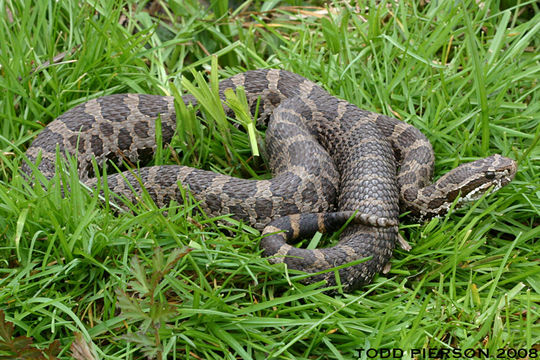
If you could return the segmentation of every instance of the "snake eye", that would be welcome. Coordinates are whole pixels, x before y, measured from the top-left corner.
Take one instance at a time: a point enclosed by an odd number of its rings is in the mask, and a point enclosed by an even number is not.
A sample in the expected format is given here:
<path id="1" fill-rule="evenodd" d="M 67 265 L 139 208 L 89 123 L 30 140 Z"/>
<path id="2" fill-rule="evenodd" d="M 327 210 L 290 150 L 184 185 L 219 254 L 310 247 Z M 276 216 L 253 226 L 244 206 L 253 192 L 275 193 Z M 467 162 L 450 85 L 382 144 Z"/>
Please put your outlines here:
<path id="1" fill-rule="evenodd" d="M 493 171 L 486 171 L 485 176 L 486 178 L 490 180 L 495 178 L 495 172 Z"/>

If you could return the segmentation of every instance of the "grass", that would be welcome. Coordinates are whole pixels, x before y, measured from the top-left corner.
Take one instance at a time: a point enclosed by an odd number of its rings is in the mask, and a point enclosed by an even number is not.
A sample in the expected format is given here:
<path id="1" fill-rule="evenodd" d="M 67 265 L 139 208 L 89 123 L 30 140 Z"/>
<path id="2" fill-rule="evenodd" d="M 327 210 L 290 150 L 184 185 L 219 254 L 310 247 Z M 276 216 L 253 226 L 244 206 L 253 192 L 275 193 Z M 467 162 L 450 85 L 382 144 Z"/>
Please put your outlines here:
<path id="1" fill-rule="evenodd" d="M 0 14 L 0 304 L 0 358 L 13 358 L 30 349 L 43 358 L 98 358 L 102 359 L 179 358 L 205 359 L 218 358 L 337 359 L 372 358 L 374 349 L 395 349 L 407 359 L 427 357 L 414 351 L 422 349 L 473 349 L 514 358 L 536 358 L 540 341 L 539 307 L 540 299 L 540 175 L 539 8 L 534 1 L 432 1 L 423 5 L 417 2 L 361 1 L 352 8 L 339 1 L 311 8 L 292 1 L 250 1 L 227 11 L 227 1 L 216 1 L 207 9 L 194 0 L 172 1 L 160 11 L 135 3 L 111 1 L 45 2 L 1 1 Z M 19 174 L 25 150 L 43 126 L 70 108 L 89 99 L 113 93 L 133 92 L 177 95 L 210 71 L 213 55 L 217 60 L 220 79 L 253 68 L 268 67 L 287 69 L 322 84 L 331 93 L 367 109 L 394 116 L 418 127 L 432 141 L 437 158 L 436 177 L 464 162 L 498 152 L 517 160 L 520 168 L 515 180 L 502 190 L 448 216 L 421 225 L 402 221 L 401 233 L 413 247 L 410 252 L 396 250 L 389 274 L 377 276 L 373 283 L 353 293 L 328 296 L 318 284 L 304 286 L 297 282 L 299 275 L 268 264 L 258 251 L 259 233 L 245 225 L 211 219 L 194 211 L 196 205 L 187 196 L 185 206 L 170 205 L 166 217 L 147 198 L 135 205 L 134 213 L 117 213 L 81 187 L 72 171 L 54 180 L 70 184 L 71 194 L 63 198 L 57 187 L 31 187 Z M 251 143 L 243 131 L 225 125 L 227 136 L 207 112 L 201 120 L 189 109 L 183 109 L 176 143 L 159 154 L 156 163 L 180 163 L 236 176 L 268 178 L 263 161 L 251 156 Z"/>

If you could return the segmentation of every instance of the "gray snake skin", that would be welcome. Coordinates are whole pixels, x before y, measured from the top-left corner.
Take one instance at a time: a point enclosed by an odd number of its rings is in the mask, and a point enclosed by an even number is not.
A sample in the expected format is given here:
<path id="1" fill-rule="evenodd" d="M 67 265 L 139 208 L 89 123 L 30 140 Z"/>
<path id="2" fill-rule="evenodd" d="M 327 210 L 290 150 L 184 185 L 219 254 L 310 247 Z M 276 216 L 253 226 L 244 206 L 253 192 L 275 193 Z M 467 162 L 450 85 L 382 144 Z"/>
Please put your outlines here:
<path id="1" fill-rule="evenodd" d="M 400 209 L 420 218 L 444 214 L 456 198 L 467 199 L 476 197 L 489 189 L 500 188 L 511 181 L 517 168 L 513 160 L 497 155 L 458 166 L 431 185 L 434 157 L 430 143 L 419 130 L 396 119 L 360 109 L 345 101 L 334 97 L 312 82 L 296 74 L 277 69 L 263 69 L 241 73 L 219 83 L 220 95 L 223 100 L 225 89 L 243 86 L 253 110 L 259 98 L 264 118 L 270 116 L 266 135 L 267 147 L 273 178 L 269 180 L 245 180 L 184 166 L 151 166 L 107 176 L 108 187 L 115 193 L 135 202 L 142 191 L 141 183 L 159 207 L 166 207 L 172 199 L 183 202 L 179 184 L 188 189 L 206 213 L 213 216 L 228 214 L 263 231 L 261 245 L 264 255 L 273 263 L 285 262 L 288 267 L 311 273 L 320 272 L 364 258 L 369 260 L 339 270 L 339 278 L 344 290 L 349 291 L 369 282 L 390 260 L 398 234 L 398 217 Z M 168 144 L 177 128 L 173 97 L 138 94 L 117 94 L 91 100 L 66 112 L 43 129 L 25 153 L 32 163 L 39 159 L 38 169 L 49 179 L 55 174 L 56 149 L 77 156 L 80 178 L 91 187 L 97 185 L 93 173 L 92 158 L 102 167 L 108 161 L 121 165 L 125 160 L 135 163 L 150 159 L 155 150 L 155 119 L 159 116 L 162 123 L 163 142 Z M 337 246 L 320 249 L 304 249 L 291 246 L 288 242 L 308 236 L 316 231 L 327 232 L 340 228 L 347 220 L 352 220 L 341 234 Z M 328 285 L 336 285 L 336 278 L 332 270 L 308 278 L 308 282 L 327 280 Z M 196 105 L 196 99 L 186 94 L 183 102 Z M 21 169 L 29 176 L 33 171 L 26 163 Z"/>

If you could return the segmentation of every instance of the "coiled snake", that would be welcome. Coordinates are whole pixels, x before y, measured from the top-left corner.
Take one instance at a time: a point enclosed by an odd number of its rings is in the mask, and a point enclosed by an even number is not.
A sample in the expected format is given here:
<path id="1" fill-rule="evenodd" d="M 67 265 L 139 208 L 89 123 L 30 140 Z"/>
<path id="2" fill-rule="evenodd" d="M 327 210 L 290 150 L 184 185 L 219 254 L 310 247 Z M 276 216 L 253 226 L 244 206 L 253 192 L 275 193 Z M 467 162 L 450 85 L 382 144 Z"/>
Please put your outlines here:
<path id="1" fill-rule="evenodd" d="M 510 182 L 516 171 L 516 164 L 513 160 L 497 155 L 459 166 L 431 185 L 434 157 L 430 143 L 422 133 L 412 126 L 393 118 L 362 110 L 347 102 L 334 97 L 312 82 L 296 74 L 281 70 L 262 69 L 242 73 L 220 82 L 220 96 L 224 100 L 224 89 L 243 86 L 250 104 L 254 109 L 259 98 L 265 116 L 271 113 L 266 134 L 268 151 L 273 178 L 269 180 L 245 180 L 183 166 L 155 166 L 108 176 L 107 180 L 110 190 L 135 202 L 141 191 L 141 182 L 158 206 L 167 206 L 173 198 L 181 204 L 183 198 L 178 183 L 189 189 L 204 211 L 211 215 L 229 214 L 263 231 L 262 248 L 272 262 L 284 262 L 291 268 L 315 273 L 363 258 L 370 260 L 339 270 L 339 278 L 346 291 L 369 282 L 390 259 L 397 236 L 399 208 L 424 217 L 443 214 L 459 195 L 463 199 L 474 197 L 490 188 L 499 188 Z M 95 186 L 96 179 L 91 178 L 93 157 L 100 166 L 109 160 L 119 165 L 126 160 L 135 163 L 152 155 L 155 149 L 155 119 L 160 116 L 164 143 L 171 141 L 176 125 L 173 97 L 136 94 L 109 95 L 89 101 L 68 111 L 49 124 L 36 138 L 26 153 L 30 161 L 41 159 L 38 168 L 49 179 L 55 172 L 56 147 L 78 157 L 80 177 L 90 186 Z M 339 243 L 333 247 L 313 250 L 293 247 L 285 242 L 305 236 L 315 231 L 331 231 L 343 225 L 351 216 L 353 221 L 341 233 Z M 310 277 L 309 281 L 327 280 L 330 285 L 336 284 L 333 271 Z M 188 94 L 183 102 L 196 104 L 196 100 Z M 22 171 L 30 175 L 30 167 L 25 164 Z"/>

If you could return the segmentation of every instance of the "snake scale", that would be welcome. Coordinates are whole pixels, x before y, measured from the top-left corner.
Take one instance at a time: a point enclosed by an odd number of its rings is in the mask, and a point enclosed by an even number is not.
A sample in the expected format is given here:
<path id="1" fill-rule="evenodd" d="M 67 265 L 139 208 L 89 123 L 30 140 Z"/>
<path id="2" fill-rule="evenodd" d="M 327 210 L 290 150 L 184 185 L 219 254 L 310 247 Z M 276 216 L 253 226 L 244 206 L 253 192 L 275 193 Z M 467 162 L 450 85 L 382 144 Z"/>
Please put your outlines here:
<path id="1" fill-rule="evenodd" d="M 224 90 L 243 86 L 253 112 L 259 101 L 263 118 L 269 118 L 266 134 L 267 149 L 273 176 L 270 180 L 246 180 L 184 166 L 152 166 L 110 175 L 107 179 L 109 189 L 135 202 L 141 191 L 141 182 L 158 206 L 167 206 L 172 199 L 182 204 L 182 192 L 177 184 L 188 189 L 206 213 L 213 216 L 228 214 L 263 231 L 262 247 L 264 256 L 274 263 L 284 262 L 291 268 L 313 273 L 322 271 L 364 258 L 369 260 L 339 269 L 339 279 L 345 290 L 349 291 L 369 282 L 390 260 L 398 234 L 398 216 L 401 209 L 421 218 L 443 214 L 456 198 L 466 199 L 475 197 L 489 189 L 500 188 L 511 181 L 517 168 L 513 160 L 497 155 L 464 164 L 449 172 L 432 184 L 434 157 L 430 142 L 417 128 L 393 118 L 363 110 L 345 101 L 332 96 L 316 84 L 294 73 L 275 69 L 259 69 L 236 75 L 219 83 L 220 97 L 225 100 Z M 171 140 L 177 124 L 173 97 L 138 94 L 117 94 L 94 99 L 72 108 L 45 127 L 27 150 L 27 156 L 32 163 L 39 159 L 38 169 L 49 179 L 55 174 L 56 149 L 77 156 L 80 178 L 90 186 L 94 186 L 92 158 L 102 167 L 108 160 L 120 165 L 127 160 L 133 163 L 149 160 L 156 149 L 155 119 L 160 116 L 164 144 Z M 337 246 L 319 249 L 296 248 L 286 243 L 311 234 L 315 231 L 328 232 L 340 228 L 349 218 L 353 219 L 341 233 Z M 335 273 L 331 271 L 308 278 L 309 282 L 327 280 L 328 285 L 336 285 Z M 194 97 L 187 95 L 182 98 L 186 104 L 197 105 Z M 25 163 L 22 171 L 31 175 L 31 168 Z"/>

